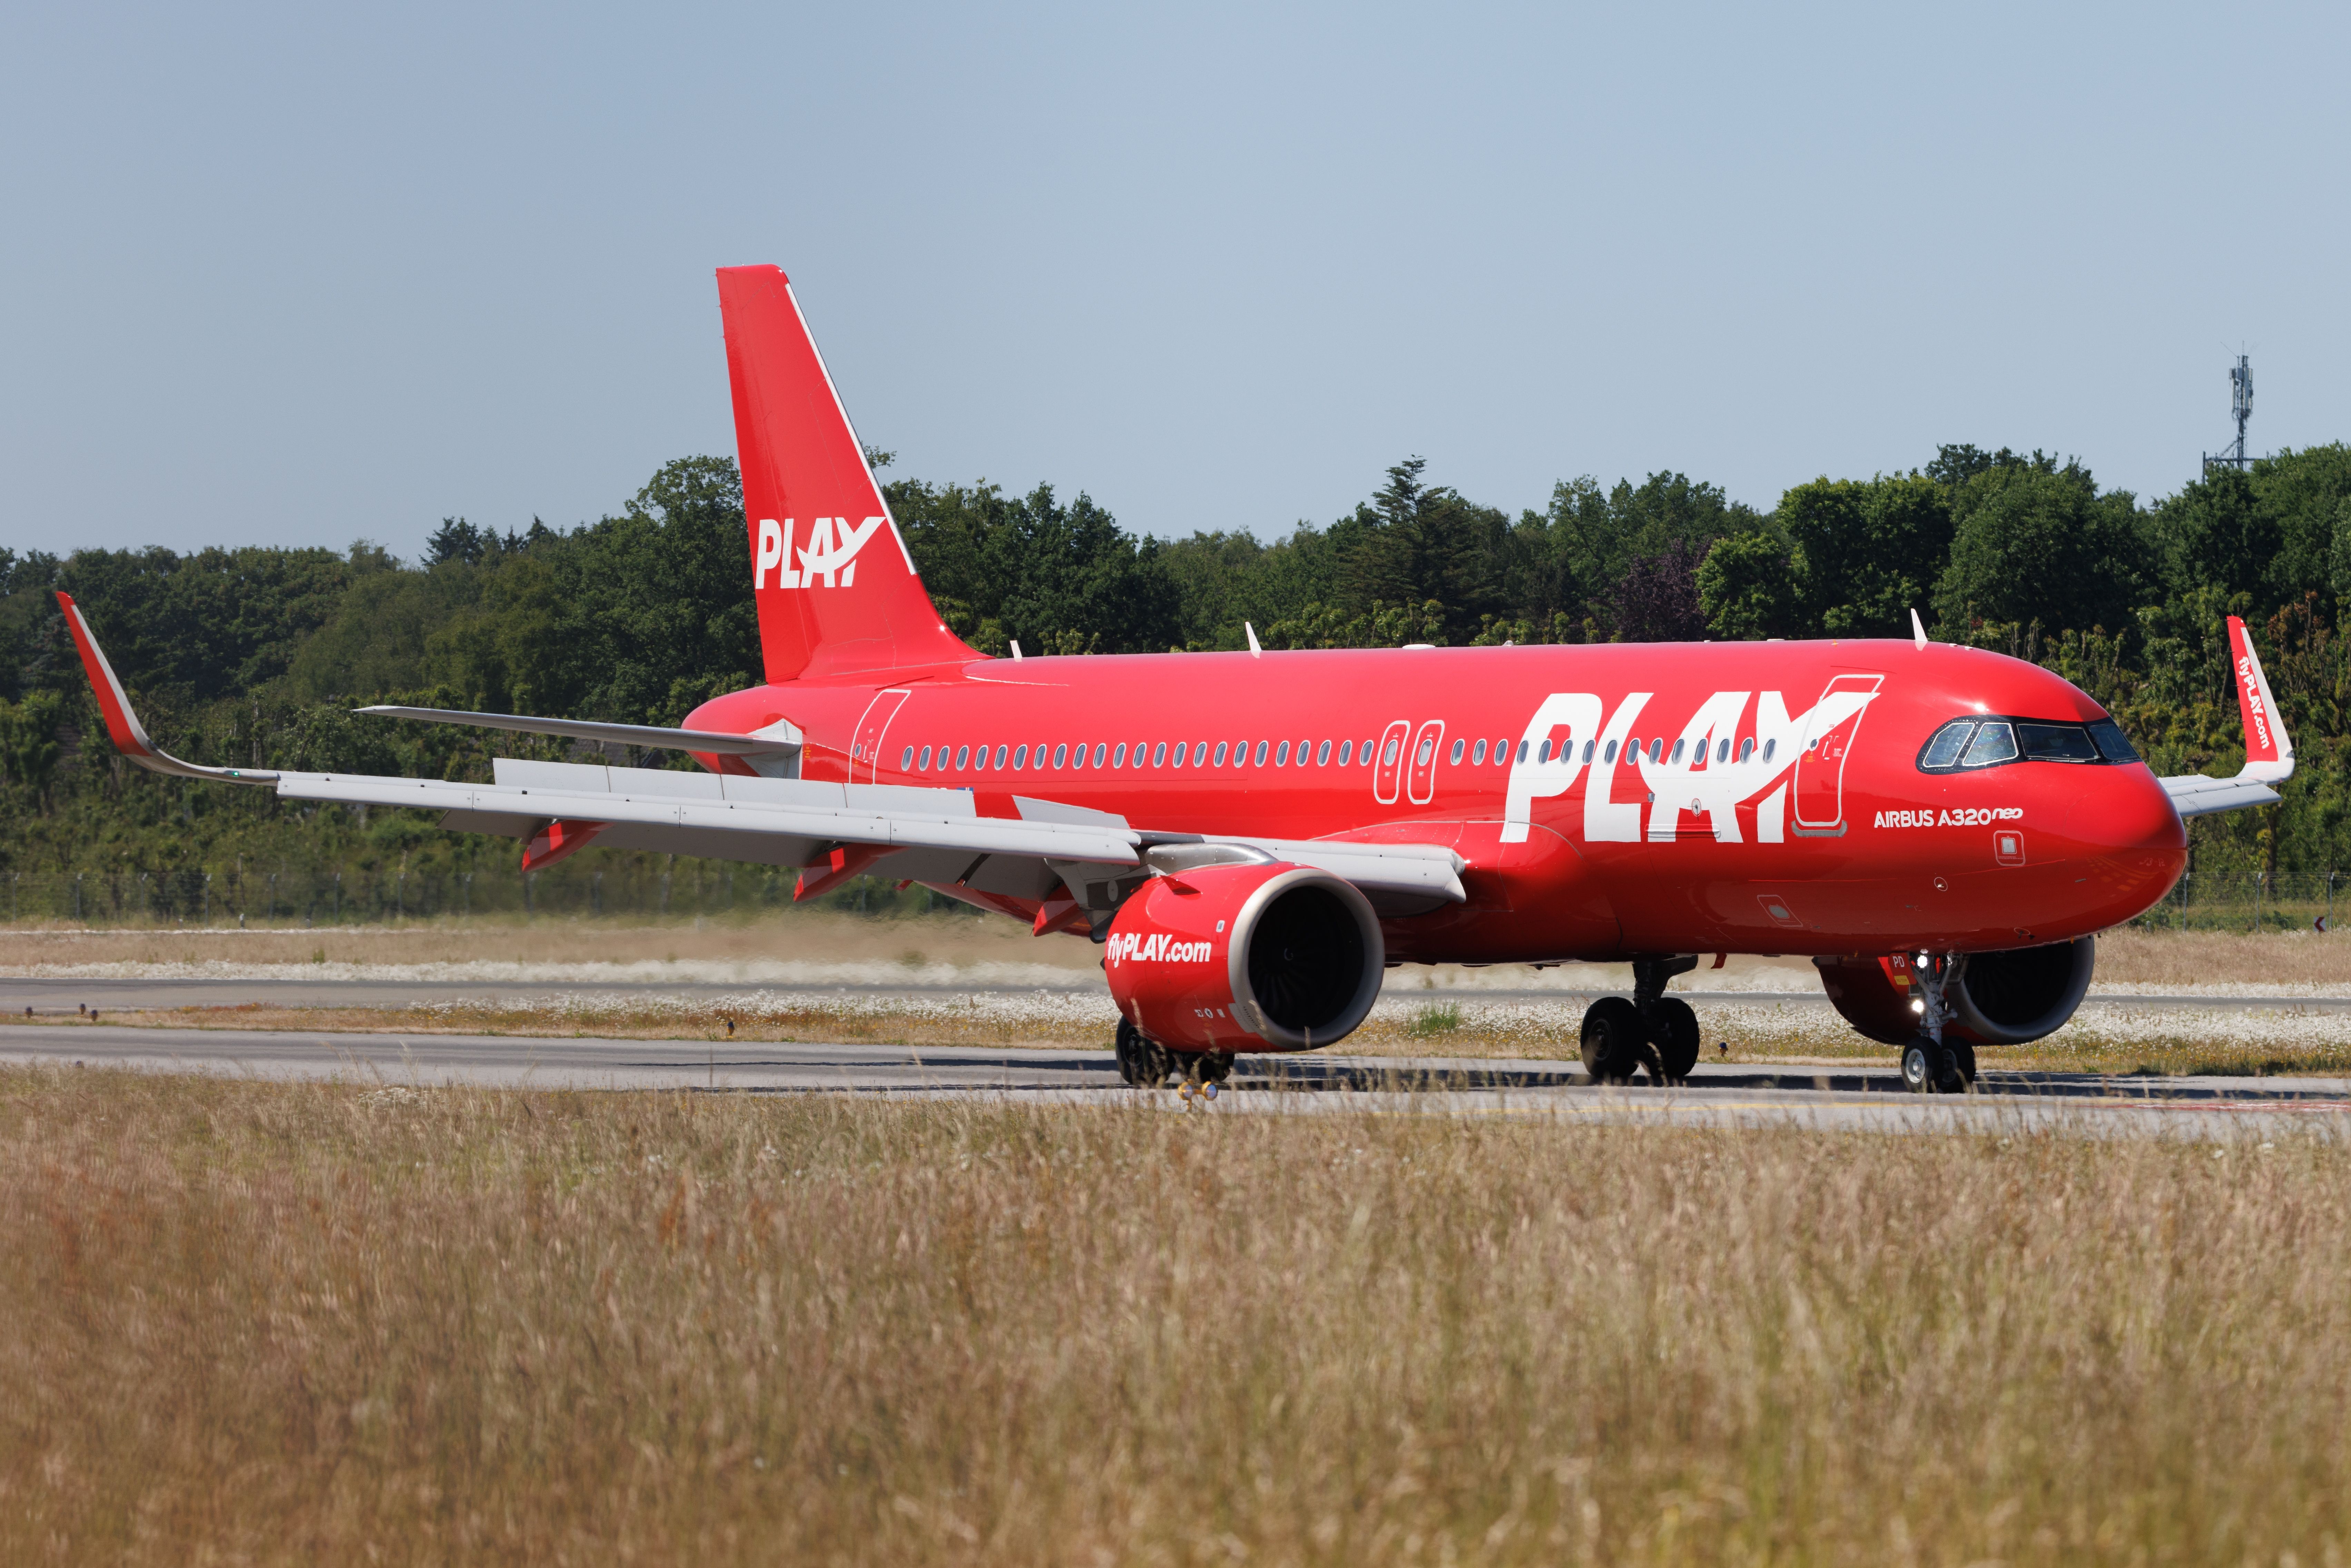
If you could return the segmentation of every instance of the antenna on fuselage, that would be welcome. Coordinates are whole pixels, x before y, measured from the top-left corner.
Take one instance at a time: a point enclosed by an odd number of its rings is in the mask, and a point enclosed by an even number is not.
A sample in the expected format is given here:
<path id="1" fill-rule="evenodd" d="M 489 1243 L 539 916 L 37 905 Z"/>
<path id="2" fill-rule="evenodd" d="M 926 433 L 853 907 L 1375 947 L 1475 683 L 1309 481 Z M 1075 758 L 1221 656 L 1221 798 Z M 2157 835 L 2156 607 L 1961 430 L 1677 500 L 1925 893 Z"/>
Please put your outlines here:
<path id="1" fill-rule="evenodd" d="M 1261 657 L 1261 649 L 1259 640 L 1251 623 L 1245 621 L 1244 625 L 1249 650 L 1253 657 Z"/>
<path id="2" fill-rule="evenodd" d="M 2234 444 L 2219 454 L 2205 454 L 2203 460 L 2205 467 L 2231 466 L 2242 471 L 2251 461 L 2247 450 L 2247 430 L 2252 401 L 2252 386 L 2248 355 L 2241 353 L 2236 365 L 2231 368 L 2231 411 L 2236 428 Z"/>
<path id="3" fill-rule="evenodd" d="M 1909 612 L 1912 623 L 1914 646 L 1917 650 L 1922 651 L 1928 646 L 1928 637 L 1917 611 L 1913 606 Z"/>

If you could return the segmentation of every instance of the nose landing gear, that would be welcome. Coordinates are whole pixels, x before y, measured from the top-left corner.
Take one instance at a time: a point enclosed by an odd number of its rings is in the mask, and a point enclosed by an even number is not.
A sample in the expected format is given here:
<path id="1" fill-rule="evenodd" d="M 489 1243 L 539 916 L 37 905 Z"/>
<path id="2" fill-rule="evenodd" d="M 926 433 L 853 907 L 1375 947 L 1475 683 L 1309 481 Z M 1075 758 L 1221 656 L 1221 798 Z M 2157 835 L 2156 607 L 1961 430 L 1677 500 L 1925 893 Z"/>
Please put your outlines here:
<path id="1" fill-rule="evenodd" d="M 1945 998 L 1946 986 L 1958 975 L 1961 958 L 1954 955 L 1914 954 L 1911 971 L 1922 996 L 1921 1032 L 1906 1046 L 1901 1061 L 1901 1074 L 1906 1087 L 1915 1093 L 1967 1093 L 1974 1091 L 1977 1074 L 1973 1046 L 1963 1040 L 1946 1040 L 1944 1032 L 1950 1015 Z"/>

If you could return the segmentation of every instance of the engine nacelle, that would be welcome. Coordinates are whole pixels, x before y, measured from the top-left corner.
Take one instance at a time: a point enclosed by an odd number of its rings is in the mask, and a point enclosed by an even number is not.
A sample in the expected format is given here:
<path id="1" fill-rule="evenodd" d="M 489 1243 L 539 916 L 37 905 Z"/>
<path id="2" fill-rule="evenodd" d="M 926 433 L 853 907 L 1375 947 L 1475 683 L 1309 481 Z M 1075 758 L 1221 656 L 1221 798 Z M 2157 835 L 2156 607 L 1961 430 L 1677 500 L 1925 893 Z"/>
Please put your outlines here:
<path id="1" fill-rule="evenodd" d="M 2043 1038 L 2067 1022 L 2086 993 L 2095 965 L 2095 938 L 2086 936 L 2073 941 L 1966 956 L 1945 993 L 1951 1015 L 1946 1034 L 1980 1045 L 2021 1044 Z M 1901 1045 L 1919 1032 L 1919 1011 L 1906 955 L 1879 958 L 1816 960 L 1826 993 L 1837 1009 L 1857 1031 L 1882 1043 Z"/>
<path id="2" fill-rule="evenodd" d="M 1377 996 L 1383 976 L 1384 946 L 1376 919 L 1365 897 L 1349 883 L 1324 871 L 1278 862 L 1210 865 L 1154 877 L 1123 904 L 1111 925 L 1103 961 L 1113 998 L 1122 1015 L 1151 1040 L 1179 1051 L 1254 1052 L 1311 1049 L 1332 1043 L 1360 1025 Z"/>

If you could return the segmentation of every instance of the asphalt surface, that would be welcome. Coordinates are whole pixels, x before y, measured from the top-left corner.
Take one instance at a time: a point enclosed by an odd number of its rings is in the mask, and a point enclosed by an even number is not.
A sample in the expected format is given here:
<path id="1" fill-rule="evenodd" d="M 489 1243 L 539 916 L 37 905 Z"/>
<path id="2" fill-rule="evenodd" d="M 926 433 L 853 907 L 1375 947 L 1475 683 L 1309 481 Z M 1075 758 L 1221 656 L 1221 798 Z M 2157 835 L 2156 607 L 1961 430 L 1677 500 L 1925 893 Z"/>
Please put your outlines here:
<path id="1" fill-rule="evenodd" d="M 1415 1113 L 1547 1115 L 1578 1122 L 1713 1126 L 1781 1126 L 1884 1133 L 2040 1133 L 2226 1140 L 2287 1135 L 2351 1141 L 2351 1079 L 2101 1078 L 2078 1074 L 1986 1072 L 1977 1093 L 1955 1098 L 1905 1093 L 1892 1068 L 1778 1070 L 1701 1064 L 1685 1087 L 1593 1087 L 1574 1062 L 1351 1057 L 1319 1055 L 1243 1059 L 1221 1096 L 1196 1113 Z M 265 1080 L 326 1080 L 388 1084 L 769 1092 L 845 1092 L 1059 1104 L 1188 1110 L 1177 1092 L 1126 1088 L 1108 1051 L 668 1041 L 505 1036 L 162 1029 L 37 1022 L 0 1026 L 0 1062 L 212 1072 Z"/>
<path id="2" fill-rule="evenodd" d="M 716 1003 L 733 998 L 785 993 L 871 997 L 1015 996 L 1104 994 L 1099 980 L 1082 980 L 1065 985 L 968 985 L 719 983 L 716 982 L 599 983 L 172 978 L 120 979 L 10 978 L 0 981 L 0 1010 L 20 1016 L 28 1005 L 39 1014 L 74 1015 L 82 1005 L 108 1011 L 238 1006 L 253 1002 L 284 1008 L 399 1008 L 439 1002 L 528 998 L 548 997 L 609 998 L 699 996 Z M 2315 1014 L 2351 1012 L 2351 997 L 2103 996 L 2094 992 L 2087 1001 L 2143 1007 L 2234 1010 L 2289 1009 Z M 1388 989 L 1387 997 L 1410 1001 L 1557 1002 L 1563 1006 L 1585 1004 L 1608 991 L 1596 989 L 1421 988 L 1408 982 Z M 1817 988 L 1800 991 L 1720 991 L 1676 989 L 1673 994 L 1693 1004 L 1778 1004 L 1830 1007 L 1826 996 Z"/>

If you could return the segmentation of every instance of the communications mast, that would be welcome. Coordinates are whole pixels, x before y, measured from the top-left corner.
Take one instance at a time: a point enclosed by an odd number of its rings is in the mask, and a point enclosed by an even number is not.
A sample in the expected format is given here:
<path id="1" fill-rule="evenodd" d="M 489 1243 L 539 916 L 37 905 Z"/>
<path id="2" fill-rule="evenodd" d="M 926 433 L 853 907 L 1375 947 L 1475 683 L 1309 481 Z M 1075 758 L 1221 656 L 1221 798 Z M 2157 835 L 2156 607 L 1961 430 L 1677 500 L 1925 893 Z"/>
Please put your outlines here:
<path id="1" fill-rule="evenodd" d="M 2206 468 L 2225 465 L 2242 471 L 2250 462 L 2247 450 L 2247 426 L 2252 408 L 2252 392 L 2249 356 L 2242 354 L 2230 371 L 2232 415 L 2236 427 L 2236 435 L 2232 445 L 2217 455 L 2206 453 L 2203 459 Z"/>

